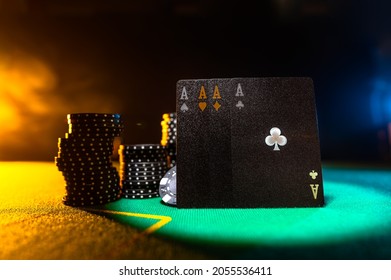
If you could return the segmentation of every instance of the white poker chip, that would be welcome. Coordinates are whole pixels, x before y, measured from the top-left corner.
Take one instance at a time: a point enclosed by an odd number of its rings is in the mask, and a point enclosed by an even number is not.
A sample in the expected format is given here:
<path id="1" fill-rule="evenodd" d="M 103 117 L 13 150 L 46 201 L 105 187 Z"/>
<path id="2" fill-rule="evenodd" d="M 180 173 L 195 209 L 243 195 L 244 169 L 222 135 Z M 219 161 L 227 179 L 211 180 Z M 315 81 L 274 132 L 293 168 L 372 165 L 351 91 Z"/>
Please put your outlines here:
<path id="1" fill-rule="evenodd" d="M 176 166 L 174 166 L 174 167 L 170 169 L 160 181 L 159 188 L 159 194 L 165 204 L 176 205 Z"/>

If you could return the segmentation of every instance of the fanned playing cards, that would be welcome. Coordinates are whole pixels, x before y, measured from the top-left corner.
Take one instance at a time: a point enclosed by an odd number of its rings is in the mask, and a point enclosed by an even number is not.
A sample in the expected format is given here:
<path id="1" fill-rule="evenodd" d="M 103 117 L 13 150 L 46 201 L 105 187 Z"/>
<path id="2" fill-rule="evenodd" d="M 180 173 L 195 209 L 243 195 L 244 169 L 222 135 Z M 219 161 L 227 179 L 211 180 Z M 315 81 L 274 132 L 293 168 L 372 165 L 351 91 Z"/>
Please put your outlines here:
<path id="1" fill-rule="evenodd" d="M 320 207 L 324 205 L 323 183 L 314 91 L 312 79 L 305 77 L 273 77 L 269 78 L 248 78 L 181 80 L 177 82 L 177 208 L 247 208 L 270 207 Z"/>

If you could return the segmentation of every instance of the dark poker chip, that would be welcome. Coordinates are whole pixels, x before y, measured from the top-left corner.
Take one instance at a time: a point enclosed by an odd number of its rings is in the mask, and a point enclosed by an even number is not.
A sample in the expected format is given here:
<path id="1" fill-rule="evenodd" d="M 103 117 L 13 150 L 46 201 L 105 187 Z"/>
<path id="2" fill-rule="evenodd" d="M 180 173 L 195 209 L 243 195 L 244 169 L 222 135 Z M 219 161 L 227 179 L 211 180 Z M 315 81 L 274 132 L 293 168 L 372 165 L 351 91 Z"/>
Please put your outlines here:
<path id="1" fill-rule="evenodd" d="M 119 188 L 115 190 L 91 190 L 93 191 L 87 190 L 71 190 L 67 189 L 66 192 L 67 195 L 73 197 L 80 197 L 89 198 L 91 197 L 95 199 L 98 198 L 115 198 L 119 196 L 120 196 L 121 192 Z"/>
<path id="2" fill-rule="evenodd" d="M 109 130 L 111 129 L 105 128 L 101 129 L 97 128 L 92 129 L 90 128 L 86 129 L 76 128 L 69 128 L 68 130 L 68 134 L 70 137 L 77 138 L 112 138 L 119 137 L 122 133 L 123 130 L 119 129 L 112 129 L 112 131 Z"/>
<path id="3" fill-rule="evenodd" d="M 85 181 L 66 181 L 66 188 L 70 190 L 78 190 L 81 188 L 93 188 L 91 187 L 97 188 L 101 188 L 101 187 L 109 189 L 113 189 L 120 188 L 120 184 L 118 179 L 114 179 L 110 180 L 103 180 L 89 181 L 83 182 Z"/>
<path id="4" fill-rule="evenodd" d="M 110 150 L 100 151 L 85 151 L 87 150 L 82 151 L 78 151 L 74 149 L 63 149 L 59 148 L 58 157 L 65 157 L 63 158 L 70 157 L 102 157 L 109 158 L 112 156 L 112 152 Z"/>
<path id="5" fill-rule="evenodd" d="M 143 144 L 127 145 L 124 144 L 120 145 L 119 149 L 130 150 L 149 150 L 164 149 L 164 147 L 159 144 Z"/>
<path id="6" fill-rule="evenodd" d="M 142 155 L 127 155 L 119 154 L 120 158 L 121 161 L 130 162 L 130 163 L 135 162 L 155 162 L 166 161 L 167 159 L 167 154 L 161 155 L 146 155 L 148 154 Z"/>
<path id="7" fill-rule="evenodd" d="M 65 188 L 67 191 L 74 192 L 80 191 L 83 192 L 90 192 L 109 193 L 116 193 L 120 191 L 121 187 L 120 186 L 116 184 L 96 185 L 83 185 L 66 184 Z"/>
<path id="8" fill-rule="evenodd" d="M 85 129 L 89 128 L 91 129 L 98 128 L 105 129 L 103 128 L 114 129 L 118 129 L 123 130 L 125 126 L 124 125 L 122 122 L 115 122 L 117 123 L 109 122 L 100 122 L 93 120 L 95 121 L 90 120 L 92 121 L 87 121 L 77 122 L 71 121 L 73 122 L 68 121 L 68 128 L 75 129 Z"/>
<path id="9" fill-rule="evenodd" d="M 120 182 L 121 186 L 155 186 L 159 184 L 159 180 L 138 180 L 134 181 L 126 180 L 121 180 Z"/>
<path id="10" fill-rule="evenodd" d="M 64 150 L 66 151 L 70 151 L 74 153 L 79 153 L 83 155 L 87 155 L 87 153 L 97 153 L 101 155 L 112 155 L 113 153 L 113 146 L 97 146 L 99 145 L 93 146 L 79 145 L 73 144 L 69 145 L 65 144 L 62 144 L 58 147 L 61 152 Z"/>
<path id="11" fill-rule="evenodd" d="M 118 137 L 122 134 L 120 133 L 99 132 L 79 132 L 71 130 L 69 130 L 69 135 L 73 136 L 75 138 L 95 138 L 99 137 L 107 139 L 111 139 L 113 141 L 115 137 Z"/>
<path id="12" fill-rule="evenodd" d="M 119 153 L 124 155 L 128 155 L 141 156 L 145 155 L 152 156 L 164 156 L 166 152 L 166 148 L 154 149 L 141 150 L 140 148 L 139 150 L 127 149 L 119 148 Z"/>
<path id="13" fill-rule="evenodd" d="M 95 156 L 87 156 L 81 155 L 83 156 L 77 156 L 74 154 L 67 154 L 61 153 L 59 152 L 57 157 L 56 162 L 60 162 L 73 163 L 71 162 L 78 163 L 82 163 L 97 162 L 101 162 L 109 164 L 111 163 L 111 161 L 110 157 L 99 154 Z"/>
<path id="14" fill-rule="evenodd" d="M 122 130 L 125 128 L 125 124 L 123 121 L 119 121 L 105 120 L 101 121 L 96 119 L 89 120 L 85 119 L 86 120 L 80 120 L 76 121 L 72 120 L 68 120 L 68 128 L 77 129 L 104 129 L 113 130 L 118 129 Z"/>
<path id="15" fill-rule="evenodd" d="M 124 128 L 125 124 L 122 120 L 110 119 L 103 119 L 96 118 L 92 119 L 68 119 L 66 123 L 70 126 L 83 128 L 84 127 L 101 127 L 120 128 Z"/>
<path id="16" fill-rule="evenodd" d="M 154 188 L 156 189 L 139 188 L 135 188 L 133 189 L 123 189 L 121 190 L 121 194 L 129 194 L 127 195 L 136 194 L 151 194 L 158 193 L 158 189 Z"/>
<path id="17" fill-rule="evenodd" d="M 113 141 L 114 139 L 102 137 L 98 137 L 94 138 L 90 137 L 74 137 L 74 136 L 70 134 L 66 134 L 66 138 L 58 138 L 58 145 L 62 145 L 63 144 L 67 145 L 86 146 L 113 146 Z"/>
<path id="18" fill-rule="evenodd" d="M 70 124 L 68 125 L 68 129 L 77 131 L 81 131 L 86 132 L 84 131 L 95 132 L 121 132 L 124 130 L 124 126 L 123 125 L 119 125 L 111 127 L 106 126 L 97 124 L 91 124 L 88 123 L 84 124 Z"/>
<path id="19" fill-rule="evenodd" d="M 162 199 L 163 202 L 170 205 L 176 205 L 176 166 L 172 167 L 167 173 L 161 180 L 159 184 L 159 194 Z"/>
<path id="20" fill-rule="evenodd" d="M 55 160 L 55 163 L 59 171 L 66 172 L 80 170 L 78 171 L 96 170 L 100 170 L 104 168 L 109 169 L 107 168 L 112 167 L 112 165 L 108 163 L 96 162 L 58 162 L 58 158 L 56 162 Z"/>
<path id="21" fill-rule="evenodd" d="M 123 198 L 130 199 L 141 199 L 154 198 L 159 197 L 159 194 L 157 193 L 151 193 L 153 194 L 147 193 L 149 194 L 121 194 L 122 199 Z"/>
<path id="22" fill-rule="evenodd" d="M 126 176 L 129 177 L 147 176 L 149 177 L 152 176 L 164 176 L 166 172 L 166 169 L 162 170 L 154 171 L 142 171 L 134 172 L 123 170 L 120 169 L 119 174 L 126 177 Z"/>
<path id="23" fill-rule="evenodd" d="M 118 171 L 117 170 L 114 166 L 110 166 L 109 168 L 101 170 L 96 170 L 92 169 L 92 170 L 81 171 L 77 170 L 72 172 L 63 172 L 63 175 L 72 176 L 92 177 L 97 176 L 101 176 L 110 175 L 114 174 L 119 175 Z"/>
<path id="24" fill-rule="evenodd" d="M 123 128 L 113 127 L 89 127 L 87 126 L 79 127 L 71 125 L 69 125 L 68 129 L 70 133 L 77 133 L 81 134 L 90 133 L 90 134 L 97 133 L 105 133 L 118 134 L 122 133 L 124 129 Z"/>
<path id="25" fill-rule="evenodd" d="M 108 113 L 70 113 L 72 114 L 67 114 L 67 119 L 85 119 L 94 118 L 111 119 L 121 119 L 121 115 L 117 113 L 112 114 Z"/>
<path id="26" fill-rule="evenodd" d="M 97 198 L 91 197 L 87 198 L 75 196 L 71 196 L 65 195 L 62 200 L 65 205 L 75 207 L 89 207 L 93 206 L 102 205 L 119 200 L 120 196 L 112 198 L 113 197 L 109 197 Z"/>
<path id="27" fill-rule="evenodd" d="M 122 129 L 125 127 L 125 123 L 121 120 L 116 120 L 110 119 L 112 120 L 98 119 L 84 119 L 76 120 L 72 119 L 72 120 L 68 119 L 67 122 L 68 126 L 74 128 L 84 128 L 88 127 L 92 128 L 96 127 L 101 128 L 118 128 Z"/>
<path id="28" fill-rule="evenodd" d="M 74 158 L 76 159 L 67 158 L 55 157 L 55 162 L 57 165 L 64 166 L 75 166 L 73 167 L 80 166 L 80 167 L 87 166 L 100 166 L 105 165 L 112 166 L 112 163 L 110 159 L 105 158 L 101 159 L 93 158 Z"/>
<path id="29" fill-rule="evenodd" d="M 120 175 L 121 180 L 130 181 L 147 181 L 156 180 L 160 180 L 164 175 L 159 176 L 155 175 L 149 176 L 128 176 L 121 174 Z"/>
<path id="30" fill-rule="evenodd" d="M 127 173 L 127 174 L 134 173 L 134 175 L 136 175 L 140 173 L 140 175 L 149 175 L 147 174 L 142 174 L 145 173 L 150 173 L 150 175 L 161 174 L 159 173 L 164 173 L 167 171 L 167 167 L 166 166 L 148 167 L 130 167 L 120 166 L 120 172 Z"/>
<path id="31" fill-rule="evenodd" d="M 135 163 L 139 164 L 150 163 L 159 163 L 166 162 L 166 160 L 163 161 L 161 158 L 141 158 L 137 159 L 133 158 L 128 158 L 124 159 L 120 154 L 120 161 L 125 161 L 127 163 Z"/>
<path id="32" fill-rule="evenodd" d="M 86 186 L 103 185 L 107 184 L 108 185 L 119 184 L 119 183 L 121 179 L 117 174 L 113 173 L 112 174 L 101 176 L 85 176 L 79 175 L 81 176 L 67 175 L 63 174 L 64 179 L 67 184 L 78 186 L 84 185 Z"/>
<path id="33" fill-rule="evenodd" d="M 151 190 L 151 192 L 158 192 L 159 190 L 159 186 L 157 185 L 155 186 L 122 186 L 121 188 L 121 192 L 128 192 L 133 190 L 137 190 L 136 191 L 141 189 L 145 191 L 144 192 L 148 190 Z"/>
<path id="34" fill-rule="evenodd" d="M 66 172 L 93 172 L 107 170 L 113 167 L 112 165 L 108 166 L 104 165 L 100 166 L 60 166 L 57 165 L 59 171 Z"/>
<path id="35" fill-rule="evenodd" d="M 166 150 L 164 153 L 158 154 L 135 154 L 123 153 L 120 151 L 119 150 L 119 154 L 124 160 L 125 161 L 129 159 L 141 159 L 149 160 L 153 159 L 157 161 L 163 161 L 166 159 L 167 155 Z"/>
<path id="36" fill-rule="evenodd" d="M 64 142 L 62 142 L 58 144 L 59 149 L 60 148 L 75 149 L 79 150 L 86 149 L 96 149 L 101 148 L 104 150 L 108 150 L 113 151 L 114 146 L 112 141 L 108 141 L 107 143 L 101 142 L 79 142 L 76 141 L 72 142 L 68 142 L 70 143 Z"/>
<path id="37" fill-rule="evenodd" d="M 86 185 L 90 186 L 97 185 L 103 185 L 108 184 L 106 185 L 118 184 L 120 180 L 119 175 L 118 175 L 114 173 L 113 174 L 102 176 L 96 176 L 92 177 L 88 176 L 84 177 L 85 176 L 71 176 L 63 175 L 64 178 L 67 183 L 77 185 Z"/>
<path id="38" fill-rule="evenodd" d="M 105 179 L 120 178 L 119 173 L 115 170 L 111 169 L 107 169 L 105 170 L 101 170 L 81 172 L 76 171 L 74 172 L 63 172 L 63 176 L 69 178 L 73 177 L 79 180 L 96 179 L 101 178 Z"/>
<path id="39" fill-rule="evenodd" d="M 162 168 L 167 166 L 167 161 L 163 161 L 159 162 L 136 162 L 132 163 L 128 162 L 120 162 L 120 165 L 121 169 L 126 170 L 131 168 L 135 169 L 136 168 L 155 168 L 162 167 Z"/>

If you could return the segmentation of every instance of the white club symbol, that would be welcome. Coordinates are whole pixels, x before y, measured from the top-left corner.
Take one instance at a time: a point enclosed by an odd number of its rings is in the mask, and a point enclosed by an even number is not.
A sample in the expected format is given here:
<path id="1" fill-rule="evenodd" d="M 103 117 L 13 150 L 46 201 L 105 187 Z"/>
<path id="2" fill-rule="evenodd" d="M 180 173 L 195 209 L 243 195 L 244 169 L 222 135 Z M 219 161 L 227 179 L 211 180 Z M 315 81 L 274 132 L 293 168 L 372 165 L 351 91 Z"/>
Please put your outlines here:
<path id="1" fill-rule="evenodd" d="M 274 144 L 274 151 L 280 151 L 279 146 L 283 146 L 287 144 L 287 139 L 285 136 L 281 135 L 281 130 L 278 128 L 276 127 L 272 127 L 270 131 L 270 135 L 265 138 L 265 143 L 269 146 L 273 146 Z"/>

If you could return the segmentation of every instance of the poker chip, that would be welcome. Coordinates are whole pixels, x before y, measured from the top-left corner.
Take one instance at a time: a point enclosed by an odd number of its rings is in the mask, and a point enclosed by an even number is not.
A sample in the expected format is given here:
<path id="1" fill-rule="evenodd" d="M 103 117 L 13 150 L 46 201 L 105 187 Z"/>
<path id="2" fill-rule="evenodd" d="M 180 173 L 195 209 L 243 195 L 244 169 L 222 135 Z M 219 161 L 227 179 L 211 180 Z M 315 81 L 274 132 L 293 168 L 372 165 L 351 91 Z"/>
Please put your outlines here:
<path id="1" fill-rule="evenodd" d="M 83 118 L 68 118 L 67 121 L 68 124 L 76 125 L 80 125 L 86 124 L 89 126 L 104 126 L 104 124 L 114 124 L 120 126 L 124 126 L 124 123 L 122 119 L 108 118 L 100 118 L 90 117 L 87 117 Z"/>
<path id="2" fill-rule="evenodd" d="M 144 163 L 157 162 L 159 163 L 166 160 L 165 158 L 155 158 L 149 157 L 151 158 L 125 158 L 128 163 Z"/>
<path id="3" fill-rule="evenodd" d="M 70 135 L 65 135 L 68 137 L 66 138 L 60 138 L 58 139 L 58 143 L 59 147 L 108 147 L 113 146 L 113 139 L 111 138 L 99 137 L 93 138 L 95 137 L 74 137 Z"/>
<path id="4" fill-rule="evenodd" d="M 159 180 L 163 177 L 161 176 L 132 176 L 128 176 L 121 174 L 122 176 L 121 178 L 126 181 L 144 181 Z"/>
<path id="5" fill-rule="evenodd" d="M 58 169 L 63 172 L 85 172 L 102 171 L 107 170 L 113 167 L 111 166 L 104 166 L 106 165 L 98 166 L 59 166 L 57 164 Z M 60 169 L 61 167 L 61 170 Z"/>
<path id="6" fill-rule="evenodd" d="M 114 130 L 116 129 L 123 130 L 124 128 L 124 124 L 120 122 L 111 122 L 109 121 L 99 122 L 96 120 L 85 120 L 81 121 L 77 121 L 79 122 L 72 121 L 68 121 L 68 129 L 107 129 L 105 128 Z"/>
<path id="7" fill-rule="evenodd" d="M 79 151 L 77 149 L 73 149 L 59 148 L 59 153 L 58 151 L 57 157 L 67 158 L 80 157 L 80 158 L 87 157 L 102 157 L 106 158 L 111 156 L 112 155 L 112 151 L 108 150 L 92 150 L 86 149 Z"/>
<path id="8" fill-rule="evenodd" d="M 119 166 L 125 170 L 127 170 L 131 168 L 135 169 L 137 168 L 141 169 L 158 168 L 166 168 L 167 164 L 167 161 L 151 162 L 138 162 L 130 163 L 125 161 L 121 161 Z"/>
<path id="9" fill-rule="evenodd" d="M 98 162 L 111 163 L 110 159 L 106 156 L 97 153 L 95 156 L 83 156 L 85 155 L 78 156 L 74 155 L 67 153 L 69 154 L 58 153 L 58 157 L 55 157 L 55 162 L 58 163 L 62 162 L 69 163 L 73 163 L 71 162 L 78 163 L 91 163 Z"/>
<path id="10" fill-rule="evenodd" d="M 161 170 L 151 171 L 137 171 L 135 172 L 127 170 L 127 171 L 120 169 L 120 175 L 124 176 L 125 177 L 131 177 L 146 176 L 150 177 L 151 176 L 164 176 L 164 175 L 166 172 L 166 168 L 165 168 Z"/>
<path id="11" fill-rule="evenodd" d="M 99 190 L 94 189 L 90 190 L 82 190 L 78 189 L 66 188 L 67 196 L 72 197 L 82 197 L 87 199 L 91 197 L 94 199 L 98 198 L 102 199 L 106 197 L 107 198 L 114 198 L 120 196 L 119 189 L 112 189 L 111 191 L 105 190 Z"/>
<path id="12" fill-rule="evenodd" d="M 150 155 L 146 154 L 142 155 L 124 155 L 120 154 L 119 156 L 127 162 L 130 163 L 149 162 L 160 162 L 165 161 L 167 160 L 167 156 L 166 154 L 162 155 Z"/>
<path id="13" fill-rule="evenodd" d="M 92 132 L 88 131 L 82 132 L 79 130 L 75 130 L 69 129 L 68 133 L 74 137 L 75 138 L 100 138 L 100 137 L 112 139 L 111 138 L 119 137 L 121 132 L 108 132 L 104 131 L 100 132 L 101 131 L 96 132 Z"/>
<path id="14" fill-rule="evenodd" d="M 138 188 L 134 188 L 132 189 L 125 189 L 121 190 L 121 194 L 153 194 L 158 193 L 158 190 L 156 189 Z"/>
<path id="15" fill-rule="evenodd" d="M 65 189 L 69 192 L 74 193 L 78 192 L 85 193 L 90 192 L 94 192 L 98 194 L 105 194 L 103 193 L 110 194 L 119 194 L 121 190 L 120 191 L 120 186 L 117 184 L 110 184 L 104 185 L 106 184 L 98 185 L 80 185 L 66 184 Z"/>
<path id="16" fill-rule="evenodd" d="M 66 172 L 63 172 L 64 177 L 65 176 L 82 177 L 86 178 L 90 177 L 103 176 L 108 176 L 112 175 L 114 176 L 118 176 L 118 172 L 116 168 L 112 166 L 109 167 L 105 169 L 98 170 L 94 170 L 96 169 L 82 171 L 78 170 Z"/>
<path id="17" fill-rule="evenodd" d="M 122 199 L 123 198 L 130 199 L 139 199 L 154 198 L 159 197 L 159 194 L 157 193 L 149 193 L 145 194 L 121 194 Z"/>
<path id="18" fill-rule="evenodd" d="M 64 175 L 64 178 L 67 183 L 77 185 L 87 186 L 104 185 L 118 185 L 119 183 L 119 177 L 114 175 L 103 177 L 104 176 L 90 177 L 80 177 L 68 176 Z"/>
<path id="19" fill-rule="evenodd" d="M 166 154 L 166 149 L 159 149 L 153 150 L 155 149 L 141 150 L 131 150 L 123 149 L 119 148 L 119 153 L 124 156 L 139 158 L 146 157 L 164 157 Z"/>
<path id="20" fill-rule="evenodd" d="M 88 197 L 81 197 L 77 195 L 73 196 L 65 195 L 62 200 L 65 205 L 75 207 L 88 207 L 102 205 L 118 200 L 121 196 L 119 195 L 115 197 L 102 196 L 102 198 L 100 197 L 92 197 L 94 196 Z"/>
<path id="21" fill-rule="evenodd" d="M 88 156 L 89 153 L 98 153 L 98 155 L 104 155 L 108 156 L 112 155 L 113 151 L 113 146 L 88 146 L 82 145 L 84 146 L 76 145 L 71 145 L 63 144 L 58 146 L 60 153 L 63 149 L 64 150 L 71 152 L 78 153 L 78 156 L 84 156 L 82 155 Z"/>
<path id="22" fill-rule="evenodd" d="M 69 159 L 71 158 L 63 158 L 55 157 L 55 163 L 57 166 L 64 167 L 79 167 L 98 166 L 106 166 L 111 164 L 111 163 L 110 159 L 96 159 L 96 160 L 89 158 L 85 158 L 84 160 L 81 158 Z"/>
<path id="23" fill-rule="evenodd" d="M 127 180 L 123 180 L 121 177 L 121 182 L 120 180 L 122 186 L 155 186 L 159 185 L 160 180 L 132 180 L 134 181 Z"/>
<path id="24" fill-rule="evenodd" d="M 176 205 L 176 166 L 175 166 L 171 168 L 161 180 L 159 184 L 159 194 L 163 202 L 170 205 Z"/>
<path id="25" fill-rule="evenodd" d="M 69 126 L 68 124 L 68 130 L 73 132 L 74 133 L 96 133 L 100 132 L 113 133 L 123 133 L 121 132 L 125 129 L 122 127 L 113 127 L 101 126 L 103 127 L 97 126 L 91 127 L 83 125 L 84 126 L 78 126 L 70 124 Z"/>
<path id="26" fill-rule="evenodd" d="M 117 114 L 98 113 L 74 113 L 70 114 L 67 114 L 67 119 L 115 119 L 119 120 L 121 119 L 121 115 L 116 113 Z"/>
<path id="27" fill-rule="evenodd" d="M 112 164 L 111 157 L 113 153 L 114 139 L 120 136 L 124 128 L 124 124 L 119 114 L 83 113 L 67 114 L 68 130 L 64 138 L 58 138 L 58 153 L 54 160 L 58 170 L 62 172 L 66 185 L 65 187 L 66 193 L 63 199 L 63 203 L 68 206 L 81 207 L 100 205 L 108 203 L 120 199 L 121 188 L 120 181 L 120 176 L 117 170 Z"/>
<path id="28" fill-rule="evenodd" d="M 129 151 L 134 150 L 134 151 L 151 150 L 160 150 L 165 148 L 161 145 L 157 144 L 136 144 L 134 145 L 121 145 L 119 146 L 119 150 L 125 150 Z"/>

